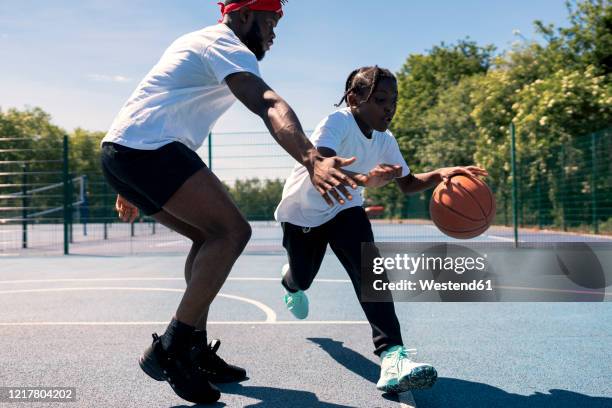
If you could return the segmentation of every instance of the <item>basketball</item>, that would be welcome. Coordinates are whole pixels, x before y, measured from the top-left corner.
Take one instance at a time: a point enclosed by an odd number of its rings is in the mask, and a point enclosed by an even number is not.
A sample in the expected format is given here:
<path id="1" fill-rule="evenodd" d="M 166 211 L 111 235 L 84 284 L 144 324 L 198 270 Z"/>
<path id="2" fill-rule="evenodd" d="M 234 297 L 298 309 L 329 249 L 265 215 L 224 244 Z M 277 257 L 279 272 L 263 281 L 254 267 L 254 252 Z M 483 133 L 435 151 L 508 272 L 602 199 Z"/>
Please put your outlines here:
<path id="1" fill-rule="evenodd" d="M 494 197 L 489 187 L 479 179 L 463 175 L 458 175 L 451 178 L 449 183 L 441 182 L 434 191 L 430 203 L 430 214 L 434 224 L 445 234 L 456 239 L 469 239 L 479 236 L 487 230 L 495 216 L 496 208 Z"/>

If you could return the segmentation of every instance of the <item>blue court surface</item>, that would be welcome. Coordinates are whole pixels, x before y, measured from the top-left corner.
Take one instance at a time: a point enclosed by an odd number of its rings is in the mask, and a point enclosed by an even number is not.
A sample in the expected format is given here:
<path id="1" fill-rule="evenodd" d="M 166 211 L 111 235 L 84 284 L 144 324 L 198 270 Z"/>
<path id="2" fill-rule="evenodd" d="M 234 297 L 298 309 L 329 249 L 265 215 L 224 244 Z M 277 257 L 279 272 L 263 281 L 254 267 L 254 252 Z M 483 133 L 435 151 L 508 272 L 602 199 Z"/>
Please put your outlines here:
<path id="1" fill-rule="evenodd" d="M 406 393 L 399 396 L 383 395 L 374 388 L 379 372 L 377 357 L 372 353 L 371 334 L 346 274 L 332 254 L 327 255 L 317 281 L 309 291 L 312 312 L 306 321 L 296 321 L 284 308 L 278 274 L 286 258 L 280 253 L 242 255 L 210 311 L 209 338 L 221 338 L 220 356 L 247 369 L 249 379 L 241 383 L 222 386 L 223 395 L 216 407 L 612 407 L 612 306 L 608 303 L 396 303 L 406 346 L 418 349 L 417 359 L 432 363 L 439 371 L 439 380 L 431 390 Z M 78 401 L 68 406 L 97 407 L 178 407 L 193 406 L 177 397 L 167 384 L 154 381 L 141 372 L 136 360 L 151 340 L 151 332 L 163 332 L 178 303 L 185 285 L 182 277 L 183 254 L 133 256 L 5 257 L 0 260 L 0 386 L 76 387 Z"/>

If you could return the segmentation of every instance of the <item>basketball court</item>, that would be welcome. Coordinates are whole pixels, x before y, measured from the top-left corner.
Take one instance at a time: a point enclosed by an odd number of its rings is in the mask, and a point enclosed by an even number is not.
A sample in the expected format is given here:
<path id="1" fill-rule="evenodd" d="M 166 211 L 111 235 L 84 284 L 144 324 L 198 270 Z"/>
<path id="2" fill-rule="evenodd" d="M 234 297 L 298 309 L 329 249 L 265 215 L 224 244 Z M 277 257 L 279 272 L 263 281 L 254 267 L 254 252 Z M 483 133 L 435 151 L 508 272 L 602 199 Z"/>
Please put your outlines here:
<path id="1" fill-rule="evenodd" d="M 247 368 L 249 379 L 239 384 L 222 385 L 222 399 L 214 406 L 241 407 L 498 407 L 521 406 L 539 407 L 610 406 L 612 363 L 604 357 L 611 353 L 612 322 L 607 316 L 607 303 L 396 303 L 406 347 L 417 349 L 418 360 L 431 362 L 438 370 L 439 380 L 431 390 L 384 396 L 374 388 L 380 369 L 371 344 L 369 329 L 344 270 L 332 254 L 327 254 L 319 276 L 310 290 L 311 312 L 307 320 L 297 322 L 284 307 L 278 273 L 286 257 L 274 248 L 274 228 L 257 228 L 250 249 L 240 258 L 210 312 L 209 338 L 221 338 L 220 356 Z M 151 332 L 163 332 L 185 287 L 182 276 L 183 256 L 179 251 L 187 244 L 180 239 L 171 240 L 157 225 L 157 243 L 145 225 L 131 239 L 129 227 L 117 224 L 112 227 L 113 243 L 95 242 L 96 228 L 89 228 L 90 241 L 71 246 L 75 253 L 89 251 L 88 255 L 29 257 L 4 255 L 0 283 L 0 348 L 3 362 L 2 383 L 8 386 L 33 386 L 76 387 L 78 406 L 191 407 L 175 395 L 167 384 L 155 382 L 141 372 L 136 360 L 151 340 Z M 438 238 L 427 225 L 412 225 L 410 240 L 421 234 L 428 239 Z M 481 239 L 507 239 L 511 231 L 493 230 Z M 392 226 L 375 224 L 376 237 L 382 239 Z M 110 256 L 130 249 L 142 252 L 137 256 Z M 117 237 L 121 229 L 126 237 L 123 241 Z M 176 252 L 161 256 L 157 252 Z"/>

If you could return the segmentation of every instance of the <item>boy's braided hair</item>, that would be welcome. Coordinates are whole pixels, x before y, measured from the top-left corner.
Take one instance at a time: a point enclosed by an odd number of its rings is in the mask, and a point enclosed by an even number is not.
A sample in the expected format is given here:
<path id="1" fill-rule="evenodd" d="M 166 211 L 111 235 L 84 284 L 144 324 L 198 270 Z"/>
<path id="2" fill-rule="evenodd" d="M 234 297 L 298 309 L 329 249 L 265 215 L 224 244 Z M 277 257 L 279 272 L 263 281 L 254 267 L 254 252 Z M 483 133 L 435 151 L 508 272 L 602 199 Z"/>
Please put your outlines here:
<path id="1" fill-rule="evenodd" d="M 387 69 L 381 68 L 377 66 L 371 67 L 364 67 L 354 70 L 347 79 L 345 87 L 345 92 L 339 103 L 334 106 L 340 107 L 344 101 L 348 103 L 348 96 L 352 91 L 360 95 L 366 95 L 366 102 L 370 100 L 376 88 L 382 79 L 391 79 L 397 81 L 393 73 Z"/>

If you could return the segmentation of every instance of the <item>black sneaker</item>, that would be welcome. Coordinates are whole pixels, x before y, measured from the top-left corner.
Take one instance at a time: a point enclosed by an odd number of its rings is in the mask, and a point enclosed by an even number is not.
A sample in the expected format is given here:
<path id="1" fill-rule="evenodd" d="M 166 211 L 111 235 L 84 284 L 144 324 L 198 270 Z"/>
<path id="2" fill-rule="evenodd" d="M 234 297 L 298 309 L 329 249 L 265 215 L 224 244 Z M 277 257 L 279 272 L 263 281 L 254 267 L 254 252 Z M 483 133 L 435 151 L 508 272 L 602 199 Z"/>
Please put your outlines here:
<path id="1" fill-rule="evenodd" d="M 178 396 L 190 402 L 202 404 L 209 404 L 218 401 L 220 397 L 220 391 L 208 381 L 208 379 L 194 363 L 188 352 L 183 356 L 174 355 L 164 350 L 158 335 L 154 333 L 152 345 L 148 347 L 140 358 L 139 363 L 144 372 L 152 378 L 158 381 L 167 381 Z"/>
<path id="2" fill-rule="evenodd" d="M 221 344 L 221 340 L 214 340 L 208 344 L 205 343 L 205 337 L 197 332 L 195 335 L 195 348 L 199 351 L 194 356 L 196 364 L 205 376 L 213 383 L 224 383 L 237 382 L 246 379 L 246 370 L 242 368 L 229 364 L 216 354 Z"/>

